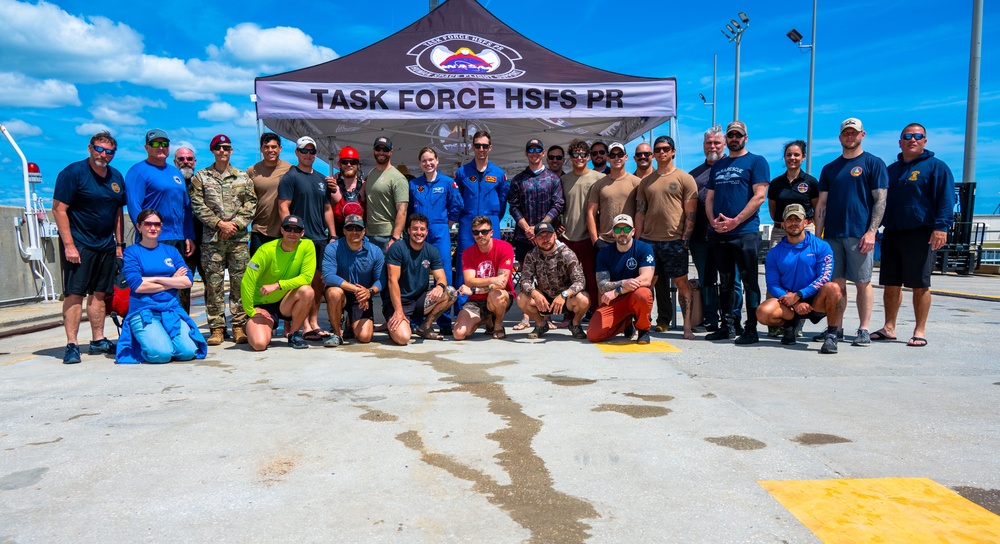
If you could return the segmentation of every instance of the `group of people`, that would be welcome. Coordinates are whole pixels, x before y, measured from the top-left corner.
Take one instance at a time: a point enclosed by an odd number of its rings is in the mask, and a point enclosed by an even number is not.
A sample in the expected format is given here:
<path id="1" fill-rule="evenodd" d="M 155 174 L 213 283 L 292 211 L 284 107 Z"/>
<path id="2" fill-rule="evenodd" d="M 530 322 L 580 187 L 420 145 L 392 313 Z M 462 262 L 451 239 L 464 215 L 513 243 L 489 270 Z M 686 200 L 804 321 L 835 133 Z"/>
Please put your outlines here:
<path id="1" fill-rule="evenodd" d="M 117 362 L 163 362 L 204 356 L 208 346 L 221 344 L 229 334 L 225 312 L 225 281 L 228 275 L 231 338 L 256 350 L 266 349 L 281 321 L 290 347 L 307 348 L 311 340 L 335 348 L 352 337 L 366 343 L 380 330 L 401 346 L 414 335 L 433 341 L 448 335 L 462 341 L 482 326 L 494 339 L 506 338 L 503 317 L 516 301 L 525 318 L 515 330 L 534 325 L 527 338 L 538 338 L 563 325 L 574 338 L 599 342 L 621 335 L 649 344 L 651 329 L 666 331 L 675 312 L 668 285 L 675 285 L 686 339 L 703 329 L 707 339 L 747 344 L 758 342 L 757 322 L 764 322 L 791 345 L 802 320 L 828 320 L 821 352 L 834 354 L 842 337 L 847 279 L 856 284 L 860 322 L 854 345 L 894 338 L 902 285 L 913 288 L 916 325 L 909 345 L 924 345 L 933 252 L 944 244 L 952 219 L 954 181 L 946 165 L 926 150 L 926 131 L 919 123 L 906 126 L 901 134 L 899 159 L 890 166 L 860 148 L 865 135 L 861 121 L 852 117 L 841 124 L 842 155 L 823 168 L 819 181 L 801 170 L 807 144 L 796 140 L 784 146 L 785 173 L 771 180 L 767 160 L 746 150 L 748 132 L 742 121 L 708 130 L 704 136 L 705 162 L 689 173 L 675 167 L 675 140 L 664 135 L 634 148 L 635 172 L 625 171 L 628 154 L 623 144 L 579 141 L 547 147 L 536 137 L 525 143 L 526 168 L 511 179 L 490 158 L 492 135 L 481 130 L 472 137 L 473 159 L 450 177 L 438 171 L 439 159 L 433 147 L 419 150 L 420 177 L 406 176 L 392 164 L 393 141 L 378 137 L 372 146 L 373 168 L 364 177 L 357 148 L 340 148 L 336 175 L 326 176 L 313 169 L 319 147 L 309 135 L 295 141 L 295 165 L 281 159 L 281 137 L 267 132 L 260 139 L 261 160 L 243 172 L 230 164 L 232 141 L 222 133 L 210 140 L 213 164 L 197 170 L 194 149 L 178 147 L 170 165 L 170 139 L 157 128 L 145 133 L 146 158 L 122 174 L 110 166 L 118 144 L 107 131 L 92 136 L 87 159 L 68 166 L 57 178 L 53 209 L 59 231 L 64 284 L 65 363 L 80 363 L 77 335 L 85 296 L 92 335 L 89 353 L 116 353 Z M 116 272 L 116 257 L 132 294 L 117 347 L 104 335 L 104 309 Z M 884 224 L 881 283 L 885 286 L 886 322 L 881 330 L 868 334 L 873 295 L 871 281 L 875 232 Z M 761 304 L 757 262 L 760 241 L 758 212 L 766 199 L 775 227 L 765 269 L 768 299 Z M 206 339 L 188 315 L 193 271 L 203 277 L 209 335 Z M 697 268 L 704 322 L 692 323 L 694 289 L 688 279 L 689 257 Z M 501 240 L 499 225 L 508 210 L 515 224 L 512 242 Z M 135 244 L 125 245 L 124 204 L 136 228 Z M 319 327 L 318 312 L 325 301 L 330 330 Z M 451 228 L 458 223 L 457 249 L 452 260 Z M 380 300 L 384 322 L 375 327 L 375 301 Z M 746 322 L 741 324 L 741 292 L 746 301 Z"/>

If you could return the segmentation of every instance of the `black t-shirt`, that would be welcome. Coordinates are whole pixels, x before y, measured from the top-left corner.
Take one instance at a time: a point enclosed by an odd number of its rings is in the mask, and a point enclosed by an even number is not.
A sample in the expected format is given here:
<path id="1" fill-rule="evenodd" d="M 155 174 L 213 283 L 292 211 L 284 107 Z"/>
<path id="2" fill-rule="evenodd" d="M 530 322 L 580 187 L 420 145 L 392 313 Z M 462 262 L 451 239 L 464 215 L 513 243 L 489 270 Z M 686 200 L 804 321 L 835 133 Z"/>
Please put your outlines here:
<path id="1" fill-rule="evenodd" d="M 428 278 L 432 270 L 438 270 L 443 269 L 443 264 L 438 250 L 432 245 L 425 242 L 421 250 L 414 250 L 407 239 L 403 239 L 390 247 L 385 259 L 386 265 L 395 265 L 401 267 L 399 283 L 402 301 L 407 302 L 415 300 L 428 289 L 429 283 Z"/>
<path id="2" fill-rule="evenodd" d="M 784 172 L 770 182 L 766 199 L 777 201 L 771 218 L 776 224 L 783 221 L 782 217 L 786 206 L 790 204 L 801 204 L 806 212 L 806 218 L 812 219 L 814 215 L 814 210 L 812 206 L 812 199 L 818 198 L 819 194 L 818 181 L 812 176 L 802 171 L 794 181 L 790 182 Z"/>
<path id="3" fill-rule="evenodd" d="M 91 167 L 87 159 L 69 165 L 57 176 L 53 198 L 69 206 L 67 212 L 74 245 L 98 251 L 106 251 L 114 248 L 115 242 L 114 235 L 115 217 L 125 204 L 124 178 L 119 171 L 109 166 L 105 177 L 99 176 Z"/>
<path id="4" fill-rule="evenodd" d="M 314 241 L 324 241 L 328 239 L 324 217 L 325 205 L 329 203 L 329 191 L 324 176 L 315 171 L 307 174 L 294 165 L 280 180 L 278 188 L 278 200 L 290 200 L 289 210 L 291 214 L 299 216 L 303 221 L 304 237 Z"/>

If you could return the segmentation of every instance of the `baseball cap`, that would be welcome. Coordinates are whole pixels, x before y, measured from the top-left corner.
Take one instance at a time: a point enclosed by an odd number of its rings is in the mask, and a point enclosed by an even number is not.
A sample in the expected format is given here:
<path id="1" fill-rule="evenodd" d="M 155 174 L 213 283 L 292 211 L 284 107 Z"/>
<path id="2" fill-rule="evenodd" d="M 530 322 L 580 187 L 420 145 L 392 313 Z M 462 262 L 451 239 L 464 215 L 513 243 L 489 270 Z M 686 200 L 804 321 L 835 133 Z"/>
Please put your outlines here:
<path id="1" fill-rule="evenodd" d="M 619 149 L 623 152 L 627 152 L 626 151 L 624 144 L 620 142 L 613 142 L 609 145 L 608 150 L 609 152 L 613 152 L 615 149 Z"/>
<path id="2" fill-rule="evenodd" d="M 147 144 L 154 140 L 158 139 L 162 139 L 170 141 L 165 131 L 161 129 L 152 129 L 146 132 L 145 140 L 146 144 Z"/>
<path id="3" fill-rule="evenodd" d="M 739 121 L 733 121 L 727 125 L 726 131 L 727 135 L 729 131 L 736 131 L 740 133 L 745 136 L 747 135 L 747 130 L 746 126 L 743 122 Z"/>
<path id="4" fill-rule="evenodd" d="M 790 204 L 785 207 L 782 218 L 785 220 L 789 218 L 790 216 L 795 215 L 802 219 L 806 218 L 806 213 L 804 207 L 800 204 Z"/>
<path id="5" fill-rule="evenodd" d="M 380 146 L 384 146 L 391 150 L 393 149 L 393 145 L 391 140 L 387 137 L 382 136 L 375 139 L 374 144 L 373 142 L 373 147 Z"/>
<path id="6" fill-rule="evenodd" d="M 536 225 L 535 230 L 536 235 L 543 233 L 555 233 L 555 229 L 551 222 L 541 222 Z"/>
<path id="7" fill-rule="evenodd" d="M 634 227 L 633 221 L 632 217 L 627 214 L 618 214 L 614 219 L 612 225 L 617 225 L 623 223 L 631 227 Z"/>
<path id="8" fill-rule="evenodd" d="M 345 217 L 344 226 L 359 226 L 364 227 L 364 223 L 363 218 L 359 215 L 353 214 Z"/>
<path id="9" fill-rule="evenodd" d="M 841 123 L 840 128 L 840 132 L 842 132 L 848 128 L 853 128 L 860 132 L 864 131 L 863 125 L 861 120 L 857 118 L 848 118 Z"/>
<path id="10" fill-rule="evenodd" d="M 316 144 L 315 140 L 308 136 L 304 136 L 297 139 L 296 144 L 296 149 L 304 149 L 306 145 L 312 144 L 315 148 L 319 148 Z"/>
<path id="11" fill-rule="evenodd" d="M 540 148 L 545 149 L 545 147 L 540 139 L 534 138 L 528 141 L 525 146 L 525 151 L 534 148 Z"/>
<path id="12" fill-rule="evenodd" d="M 283 220 L 281 224 L 282 227 L 289 225 L 297 226 L 301 227 L 303 226 L 301 218 L 295 215 L 287 215 Z"/>
<path id="13" fill-rule="evenodd" d="M 673 138 L 667 135 L 661 135 L 655 139 L 653 144 L 654 148 L 658 144 L 663 143 L 667 143 L 670 147 L 672 149 L 676 150 L 676 146 Z"/>
<path id="14" fill-rule="evenodd" d="M 211 140 L 210 145 L 210 150 L 214 150 L 217 145 L 224 143 L 231 144 L 231 141 L 229 137 L 223 134 L 218 134 Z"/>

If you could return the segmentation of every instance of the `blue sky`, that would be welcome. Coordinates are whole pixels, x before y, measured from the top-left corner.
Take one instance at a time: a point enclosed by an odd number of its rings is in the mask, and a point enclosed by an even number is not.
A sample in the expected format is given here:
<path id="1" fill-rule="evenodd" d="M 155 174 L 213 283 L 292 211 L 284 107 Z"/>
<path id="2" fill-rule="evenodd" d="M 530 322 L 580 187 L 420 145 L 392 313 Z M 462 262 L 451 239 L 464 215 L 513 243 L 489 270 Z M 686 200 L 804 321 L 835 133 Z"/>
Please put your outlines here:
<path id="1" fill-rule="evenodd" d="M 49 204 L 56 174 L 69 163 L 85 157 L 88 137 L 105 126 L 119 139 L 119 152 L 112 164 L 123 172 L 144 157 L 142 135 L 149 127 L 165 128 L 174 143 L 191 142 L 203 167 L 209 162 L 208 141 L 222 131 L 235 140 L 234 164 L 244 168 L 256 161 L 257 134 L 251 101 L 253 78 L 308 66 L 359 50 L 412 23 L 427 12 L 427 0 L 388 0 L 368 14 L 356 2 L 324 1 L 281 6 L 271 2 L 195 2 L 187 0 L 135 4 L 118 0 L 49 3 L 0 0 L 0 60 L 0 118 L 32 162 L 40 164 L 44 181 L 40 193 Z M 798 50 L 784 34 L 795 26 L 810 43 L 811 2 L 755 2 L 673 3 L 637 2 L 540 4 L 532 1 L 480 1 L 499 18 L 525 36 L 563 55 L 597 67 L 631 75 L 677 78 L 679 166 L 690 170 L 702 161 L 700 133 L 711 125 L 711 109 L 702 104 L 698 94 L 712 95 L 712 54 L 718 54 L 718 122 L 732 120 L 734 48 L 719 31 L 743 9 L 751 19 L 741 47 L 741 119 L 750 127 L 748 149 L 769 159 L 773 176 L 783 171 L 781 148 L 786 141 L 806 137 L 809 54 Z M 853 115 L 862 119 L 868 134 L 863 147 L 891 163 L 898 152 L 898 132 L 910 121 L 928 126 L 929 147 L 962 179 L 972 8 L 972 1 L 949 2 L 888 0 L 880 3 L 848 0 L 819 3 L 813 162 L 813 174 L 841 152 L 836 138 L 840 121 Z M 990 29 L 1000 24 L 998 2 L 985 2 L 977 166 L 977 212 L 990 213 L 1000 201 L 1000 71 L 995 70 L 1000 46 Z M 6 141 L 0 142 L 0 204 L 20 205 L 20 162 Z"/>

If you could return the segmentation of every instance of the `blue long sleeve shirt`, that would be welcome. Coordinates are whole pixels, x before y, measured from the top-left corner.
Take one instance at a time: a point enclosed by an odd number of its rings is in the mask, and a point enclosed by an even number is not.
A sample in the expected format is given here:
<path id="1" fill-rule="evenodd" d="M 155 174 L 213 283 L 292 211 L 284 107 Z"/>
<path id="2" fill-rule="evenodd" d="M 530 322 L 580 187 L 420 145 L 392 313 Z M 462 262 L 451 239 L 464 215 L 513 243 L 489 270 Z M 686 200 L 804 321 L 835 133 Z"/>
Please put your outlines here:
<path id="1" fill-rule="evenodd" d="M 791 244 L 785 237 L 768 252 L 765 265 L 765 273 L 767 292 L 777 298 L 789 293 L 798 291 L 803 299 L 814 296 L 824 285 L 832 279 L 833 265 L 833 255 L 830 245 L 825 241 L 806 231 L 805 239 L 797 244 Z"/>
<path id="2" fill-rule="evenodd" d="M 341 286 L 345 281 L 365 287 L 375 287 L 382 291 L 382 280 L 384 265 L 384 256 L 381 250 L 364 238 L 360 249 L 356 252 L 350 248 L 345 238 L 340 238 L 327 245 L 324 253 L 322 267 L 324 283 L 328 286 Z"/>
<path id="3" fill-rule="evenodd" d="M 904 162 L 902 154 L 888 168 L 889 185 L 883 223 L 887 229 L 898 230 L 908 230 L 923 227 L 931 227 L 939 231 L 948 231 L 953 222 L 955 198 L 954 178 L 950 168 L 930 151 L 926 150 L 911 162 Z"/>
<path id="4" fill-rule="evenodd" d="M 133 224 L 140 212 L 146 209 L 156 209 L 163 220 L 160 241 L 194 239 L 193 214 L 189 196 L 182 173 L 174 165 L 156 166 L 145 160 L 131 166 L 124 179 L 127 210 Z M 135 242 L 140 242 L 140 234 L 137 228 Z"/>

